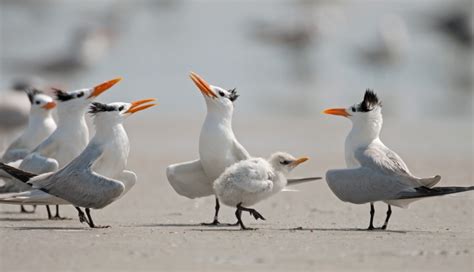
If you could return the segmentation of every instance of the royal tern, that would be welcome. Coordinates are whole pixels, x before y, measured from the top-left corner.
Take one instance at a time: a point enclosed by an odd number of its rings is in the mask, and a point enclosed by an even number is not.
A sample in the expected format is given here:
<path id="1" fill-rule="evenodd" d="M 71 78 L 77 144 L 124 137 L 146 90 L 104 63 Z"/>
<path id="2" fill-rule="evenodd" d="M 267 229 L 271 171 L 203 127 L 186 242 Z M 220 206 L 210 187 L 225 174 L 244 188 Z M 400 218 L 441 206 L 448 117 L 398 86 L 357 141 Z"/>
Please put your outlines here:
<path id="1" fill-rule="evenodd" d="M 351 120 L 352 128 L 345 141 L 345 158 L 348 169 L 329 170 L 326 174 L 326 180 L 331 190 L 340 200 L 356 204 L 371 203 L 369 231 L 374 229 L 373 220 L 375 212 L 373 202 L 384 201 L 388 206 L 385 222 L 380 229 L 386 229 L 392 212 L 391 205 L 406 209 L 411 202 L 427 197 L 437 196 L 473 190 L 474 186 L 466 187 L 434 187 L 442 178 L 438 175 L 426 178 L 419 178 L 411 174 L 407 166 L 399 156 L 383 144 L 379 137 L 383 122 L 381 102 L 373 91 L 367 90 L 361 103 L 346 108 L 328 109 L 323 112 L 329 114 L 343 116 Z"/>
<path id="2" fill-rule="evenodd" d="M 271 155 L 268 160 L 261 158 L 252 158 L 238 162 L 227 168 L 214 183 L 214 190 L 219 200 L 226 205 L 237 208 L 235 214 L 242 229 L 247 229 L 241 219 L 242 210 L 250 213 L 256 220 L 260 219 L 265 220 L 263 216 L 255 210 L 248 207 L 253 205 L 283 190 L 287 184 L 287 176 L 292 169 L 298 165 L 309 159 L 305 157 L 297 159 L 288 153 L 278 152 Z"/>
<path id="3" fill-rule="evenodd" d="M 100 209 L 110 204 L 128 192 L 136 182 L 136 174 L 125 169 L 130 148 L 127 134 L 122 124 L 126 117 L 136 112 L 152 107 L 157 104 L 146 104 L 156 99 L 147 99 L 128 103 L 119 102 L 107 104 L 93 103 L 89 112 L 94 115 L 94 122 L 96 133 L 82 153 L 65 167 L 58 171 L 39 175 L 32 174 L 0 163 L 0 168 L 17 179 L 33 187 L 33 190 L 16 194 L 8 194 L 0 196 L 0 202 L 12 204 L 72 204 L 78 210 L 80 221 L 85 222 L 92 228 L 101 228 L 102 226 L 95 225 L 90 214 L 90 208 Z M 80 207 L 85 208 L 87 219 L 82 211 Z"/>
<path id="4" fill-rule="evenodd" d="M 207 109 L 207 114 L 203 125 L 201 131 L 199 142 L 199 159 L 183 163 L 173 164 L 167 167 L 167 173 L 168 181 L 177 193 L 191 199 L 206 196 L 214 195 L 213 186 L 214 180 L 228 167 L 236 162 L 250 158 L 249 154 L 241 144 L 237 140 L 232 129 L 232 117 L 234 108 L 233 104 L 238 96 L 235 89 L 227 90 L 220 87 L 210 85 L 197 74 L 191 73 L 190 77 L 202 93 L 206 103 Z M 209 225 L 219 225 L 218 214 L 220 207 L 218 198 L 216 196 L 214 220 Z"/>
<path id="5" fill-rule="evenodd" d="M 56 99 L 58 103 L 57 109 L 58 113 L 58 122 L 56 130 L 20 162 L 19 169 L 36 174 L 51 172 L 61 168 L 70 162 L 81 153 L 87 144 L 89 139 L 89 134 L 87 125 L 85 119 L 85 114 L 91 101 L 121 80 L 121 78 L 117 78 L 98 85 L 94 87 L 72 91 L 67 91 L 56 90 Z M 56 210 L 56 215 L 52 217 L 48 206 L 48 219 L 62 219 L 59 215 L 59 208 L 57 205 Z M 22 190 L 29 189 L 20 184 Z M 14 167 L 18 164 L 12 164 Z"/>

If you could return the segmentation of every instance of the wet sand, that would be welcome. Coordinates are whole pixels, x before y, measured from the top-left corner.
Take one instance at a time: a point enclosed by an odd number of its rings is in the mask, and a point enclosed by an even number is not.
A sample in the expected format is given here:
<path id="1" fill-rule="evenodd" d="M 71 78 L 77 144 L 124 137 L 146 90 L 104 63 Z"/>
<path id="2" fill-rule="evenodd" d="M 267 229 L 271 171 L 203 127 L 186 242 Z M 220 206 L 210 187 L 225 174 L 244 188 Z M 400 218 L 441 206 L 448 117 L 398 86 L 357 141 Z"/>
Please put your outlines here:
<path id="1" fill-rule="evenodd" d="M 178 119 L 173 115 L 153 119 L 151 115 L 137 116 L 128 119 L 126 126 L 132 145 L 128 168 L 136 172 L 139 178 L 137 185 L 122 199 L 106 208 L 92 213 L 97 224 L 112 225 L 109 229 L 91 229 L 79 223 L 73 207 L 62 207 L 62 214 L 73 219 L 59 222 L 45 220 L 46 214 L 44 207 L 39 207 L 36 214 L 18 214 L 19 206 L 0 206 L 0 267 L 2 271 L 102 271 L 125 270 L 202 271 L 288 271 L 319 270 L 336 271 L 353 270 L 368 271 L 393 270 L 416 271 L 472 271 L 474 264 L 474 193 L 468 193 L 445 197 L 428 199 L 414 203 L 408 210 L 394 209 L 388 231 L 365 231 L 369 218 L 369 206 L 343 203 L 332 194 L 324 181 L 298 185 L 299 192 L 285 192 L 255 206 L 268 220 L 256 222 L 246 214 L 243 219 L 248 226 L 259 228 L 254 231 L 241 231 L 234 227 L 213 228 L 200 226 L 200 222 L 211 220 L 214 202 L 212 197 L 190 200 L 176 194 L 169 185 L 164 174 L 167 164 L 197 158 L 197 140 L 203 116 L 197 115 L 196 120 Z M 344 167 L 343 142 L 350 127 L 349 122 L 335 117 L 319 117 L 312 120 L 261 116 L 257 118 L 236 118 L 234 129 L 240 141 L 253 155 L 266 156 L 274 151 L 283 150 L 298 155 L 308 155 L 312 159 L 294 171 L 294 176 L 323 175 L 327 169 Z M 384 142 L 402 156 L 414 174 L 421 176 L 442 175 L 441 185 L 473 185 L 473 157 L 472 128 L 466 121 L 446 120 L 427 122 L 386 120 L 382 136 Z M 235 222 L 234 209 L 224 207 L 221 213 L 223 222 Z M 378 204 L 376 208 L 376 225 L 381 225 L 385 216 L 386 205 Z"/>

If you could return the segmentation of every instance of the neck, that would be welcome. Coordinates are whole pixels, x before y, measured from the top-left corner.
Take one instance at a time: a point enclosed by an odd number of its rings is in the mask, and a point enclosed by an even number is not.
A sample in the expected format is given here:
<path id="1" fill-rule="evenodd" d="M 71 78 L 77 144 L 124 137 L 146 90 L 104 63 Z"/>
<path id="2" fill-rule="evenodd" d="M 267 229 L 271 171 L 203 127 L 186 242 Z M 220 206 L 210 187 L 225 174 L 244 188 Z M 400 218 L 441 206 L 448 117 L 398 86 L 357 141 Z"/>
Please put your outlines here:
<path id="1" fill-rule="evenodd" d="M 31 109 L 28 123 L 28 127 L 31 127 L 37 124 L 41 123 L 46 120 L 52 118 L 51 110 L 44 110 L 40 109 L 42 110 L 32 110 Z"/>
<path id="2" fill-rule="evenodd" d="M 205 123 L 209 123 L 230 128 L 232 127 L 232 112 L 225 111 L 221 111 L 216 109 L 208 108 L 208 111 L 206 117 Z"/>
<path id="3" fill-rule="evenodd" d="M 111 122 L 95 122 L 96 133 L 94 137 L 96 140 L 101 141 L 110 141 L 115 139 L 120 136 L 126 135 L 125 130 L 122 124 L 123 123 Z"/>
<path id="4" fill-rule="evenodd" d="M 349 144 L 351 149 L 357 148 L 363 146 L 367 146 L 375 140 L 379 139 L 379 137 L 382 125 L 382 120 L 371 120 L 370 122 L 366 122 L 362 124 L 353 125 L 353 126 L 346 140 L 346 144 Z"/>

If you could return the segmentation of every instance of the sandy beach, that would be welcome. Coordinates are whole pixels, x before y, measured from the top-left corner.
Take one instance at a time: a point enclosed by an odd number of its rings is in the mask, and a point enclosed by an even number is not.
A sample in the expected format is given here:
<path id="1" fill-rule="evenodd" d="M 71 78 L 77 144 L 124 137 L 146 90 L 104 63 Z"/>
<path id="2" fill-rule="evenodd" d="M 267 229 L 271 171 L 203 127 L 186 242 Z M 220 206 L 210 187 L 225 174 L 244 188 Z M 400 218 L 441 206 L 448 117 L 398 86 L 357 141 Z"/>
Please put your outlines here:
<path id="1" fill-rule="evenodd" d="M 343 203 L 332 194 L 324 181 L 294 186 L 300 192 L 285 192 L 255 206 L 268 220 L 256 222 L 246 214 L 243 219 L 248 226 L 259 228 L 254 231 L 242 231 L 234 227 L 204 227 L 199 223 L 211 220 L 214 201 L 212 197 L 190 200 L 176 194 L 166 180 L 165 168 L 170 163 L 194 159 L 197 155 L 197 143 L 202 117 L 193 120 L 168 116 L 156 118 L 154 114 L 135 116 L 127 121 L 126 127 L 131 141 L 131 152 L 127 168 L 136 172 L 139 178 L 137 185 L 122 199 L 102 210 L 92 212 L 96 223 L 111 225 L 110 229 L 91 229 L 79 223 L 73 207 L 62 207 L 62 214 L 73 219 L 62 221 L 47 221 L 44 207 L 38 207 L 36 214 L 19 214 L 17 206 L 0 206 L 0 266 L 3 271 L 108 271 L 134 270 L 191 271 L 315 271 L 319 270 L 332 271 L 396 271 L 472 271 L 474 263 L 474 217 L 473 207 L 474 194 L 468 193 L 438 198 L 427 199 L 415 203 L 407 210 L 395 209 L 387 231 L 365 231 L 369 218 L 369 206 Z M 257 120 L 241 117 L 235 119 L 234 129 L 241 143 L 254 155 L 265 157 L 273 151 L 282 150 L 311 157 L 310 161 L 294 171 L 294 176 L 323 175 L 327 169 L 344 167 L 343 142 L 350 127 L 349 122 L 335 117 L 315 116 L 314 120 L 307 119 L 262 117 Z M 387 119 L 382 134 L 384 142 L 399 153 L 417 176 L 441 174 L 441 185 L 473 185 L 472 128 L 453 119 L 440 122 L 423 122 L 423 130 L 416 120 L 405 122 Z M 224 207 L 221 213 L 223 222 L 235 222 L 234 209 Z M 377 204 L 375 224 L 381 225 L 385 216 L 386 205 Z"/>

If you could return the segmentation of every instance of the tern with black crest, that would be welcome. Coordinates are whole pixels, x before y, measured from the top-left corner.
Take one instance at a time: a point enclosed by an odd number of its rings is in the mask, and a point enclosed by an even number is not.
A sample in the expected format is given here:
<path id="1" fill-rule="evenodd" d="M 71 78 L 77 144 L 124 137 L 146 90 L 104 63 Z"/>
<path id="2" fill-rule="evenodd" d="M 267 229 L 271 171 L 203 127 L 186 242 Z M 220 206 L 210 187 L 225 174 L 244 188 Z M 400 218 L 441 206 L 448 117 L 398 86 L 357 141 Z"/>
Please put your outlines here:
<path id="1" fill-rule="evenodd" d="M 94 122 L 96 133 L 82 153 L 63 168 L 58 171 L 37 175 L 8 166 L 0 163 L 0 168 L 15 178 L 31 186 L 32 190 L 16 194 L 0 195 L 0 202 L 11 204 L 39 204 L 74 205 L 78 211 L 80 221 L 85 222 L 92 228 L 102 228 L 93 222 L 89 209 L 101 209 L 115 201 L 131 189 L 136 182 L 137 177 L 133 172 L 125 170 L 130 149 L 128 137 L 122 123 L 129 115 L 151 107 L 157 104 L 148 104 L 156 99 L 146 99 L 128 103 L 119 102 L 107 104 L 93 103 L 89 111 L 94 117 Z M 85 208 L 85 215 L 81 208 Z"/>
<path id="2" fill-rule="evenodd" d="M 352 128 L 345 141 L 345 158 L 348 169 L 329 170 L 326 174 L 326 180 L 331 190 L 340 200 L 356 204 L 371 203 L 369 230 L 375 229 L 373 223 L 375 210 L 373 203 L 379 201 L 385 202 L 388 206 L 385 221 L 381 229 L 386 229 L 392 212 L 391 205 L 406 209 L 410 203 L 427 197 L 438 196 L 474 190 L 474 186 L 466 187 L 434 187 L 442 178 L 438 175 L 426 178 L 420 178 L 413 175 L 400 157 L 393 151 L 383 144 L 379 137 L 383 125 L 382 110 L 382 105 L 376 94 L 372 90 L 367 90 L 362 102 L 346 108 L 327 109 L 323 113 L 347 117 L 352 123 Z"/>

